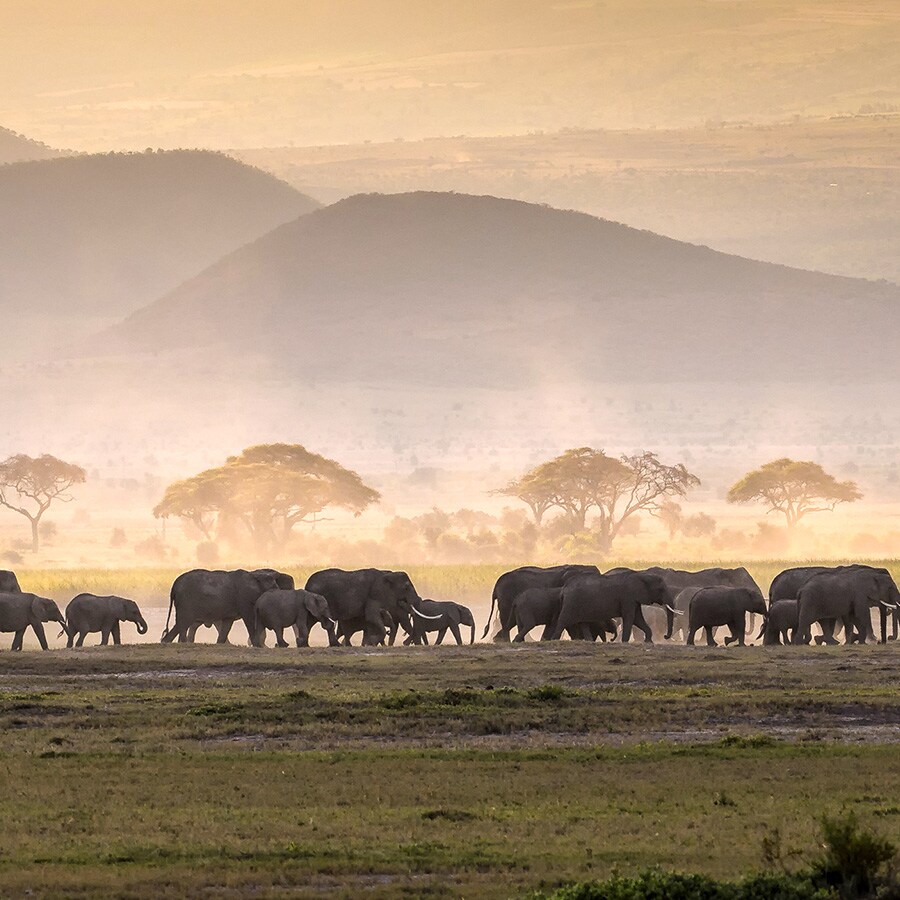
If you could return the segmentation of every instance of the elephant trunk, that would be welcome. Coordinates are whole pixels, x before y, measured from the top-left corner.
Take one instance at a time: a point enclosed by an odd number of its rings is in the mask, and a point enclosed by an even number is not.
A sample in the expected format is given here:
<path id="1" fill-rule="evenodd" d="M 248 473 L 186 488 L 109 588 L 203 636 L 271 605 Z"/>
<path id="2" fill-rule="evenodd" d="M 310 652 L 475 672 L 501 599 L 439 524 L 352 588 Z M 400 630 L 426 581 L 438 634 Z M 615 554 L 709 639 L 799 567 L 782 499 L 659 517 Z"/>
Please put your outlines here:
<path id="1" fill-rule="evenodd" d="M 148 624 L 142 616 L 138 616 L 140 617 L 136 620 L 136 624 L 137 630 L 139 635 L 145 635 L 148 631 Z"/>
<path id="2" fill-rule="evenodd" d="M 667 630 L 664 636 L 664 640 L 671 640 L 674 630 L 674 613 L 673 608 L 670 604 L 666 604 L 665 608 L 666 614 Z"/>

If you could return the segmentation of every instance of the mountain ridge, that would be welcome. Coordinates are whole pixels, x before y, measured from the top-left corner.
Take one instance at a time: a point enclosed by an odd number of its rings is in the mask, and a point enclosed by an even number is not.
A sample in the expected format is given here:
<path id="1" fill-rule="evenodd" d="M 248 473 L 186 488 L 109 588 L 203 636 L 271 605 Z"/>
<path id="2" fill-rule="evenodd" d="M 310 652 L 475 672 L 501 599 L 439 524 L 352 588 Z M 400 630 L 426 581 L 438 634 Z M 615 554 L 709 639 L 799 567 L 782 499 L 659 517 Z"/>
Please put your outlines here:
<path id="1" fill-rule="evenodd" d="M 320 335 L 292 364 L 299 372 L 317 368 L 339 352 L 346 355 L 342 378 L 373 378 L 397 373 L 498 384 L 534 376 L 541 366 L 560 366 L 590 380 L 720 377 L 725 366 L 731 378 L 856 379 L 880 376 L 899 379 L 896 313 L 900 310 L 900 288 L 892 284 L 817 273 L 738 257 L 575 212 L 487 196 L 415 192 L 400 195 L 360 194 L 283 225 L 230 254 L 105 333 L 104 338 L 135 352 L 160 352 L 181 347 L 234 346 L 248 340 L 269 340 L 274 350 L 288 351 L 297 337 Z M 874 365 L 862 354 L 871 328 L 897 350 L 885 365 Z M 380 364 L 373 354 L 369 337 L 379 330 L 385 331 Z M 816 320 L 826 302 L 836 324 L 831 329 Z M 645 355 L 637 369 L 628 347 Z"/>

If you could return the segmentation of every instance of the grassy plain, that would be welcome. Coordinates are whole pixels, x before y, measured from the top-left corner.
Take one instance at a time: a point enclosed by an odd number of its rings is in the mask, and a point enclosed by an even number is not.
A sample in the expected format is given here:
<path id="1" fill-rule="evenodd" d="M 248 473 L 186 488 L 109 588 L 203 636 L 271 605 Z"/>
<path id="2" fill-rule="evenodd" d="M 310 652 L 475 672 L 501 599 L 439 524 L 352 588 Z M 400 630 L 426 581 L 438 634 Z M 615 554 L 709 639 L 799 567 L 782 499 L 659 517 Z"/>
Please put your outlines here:
<path id="1" fill-rule="evenodd" d="M 697 649 L 564 643 L 556 645 L 284 651 L 204 646 L 144 646 L 0 655 L 0 823 L 0 894 L 50 896 L 360 896 L 514 896 L 536 887 L 651 866 L 735 877 L 762 866 L 761 839 L 777 827 L 786 849 L 813 853 L 817 816 L 853 808 L 865 823 L 894 838 L 900 827 L 900 700 L 898 647 Z"/>

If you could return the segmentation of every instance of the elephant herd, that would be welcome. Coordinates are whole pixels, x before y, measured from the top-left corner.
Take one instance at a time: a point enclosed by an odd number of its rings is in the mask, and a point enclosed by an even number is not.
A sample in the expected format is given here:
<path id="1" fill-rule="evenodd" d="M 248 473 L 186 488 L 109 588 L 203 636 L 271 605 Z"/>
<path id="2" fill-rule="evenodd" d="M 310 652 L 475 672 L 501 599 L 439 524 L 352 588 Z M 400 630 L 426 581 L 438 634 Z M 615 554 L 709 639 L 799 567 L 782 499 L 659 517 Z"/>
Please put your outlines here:
<path id="1" fill-rule="evenodd" d="M 564 634 L 574 640 L 629 641 L 635 628 L 651 643 L 655 627 L 669 641 L 679 631 L 689 646 L 701 630 L 708 646 L 715 646 L 715 629 L 727 626 L 726 644 L 746 644 L 748 616 L 760 616 L 763 624 L 757 636 L 765 644 L 808 644 L 813 639 L 812 626 L 818 627 L 815 643 L 836 644 L 835 629 L 842 626 L 845 644 L 875 639 L 871 613 L 877 609 L 880 615 L 880 642 L 887 642 L 889 617 L 896 640 L 900 623 L 900 593 L 888 570 L 855 563 L 848 566 L 791 568 L 777 575 L 770 588 L 768 602 L 746 568 L 711 568 L 693 572 L 657 567 L 641 570 L 615 568 L 604 573 L 590 565 L 526 566 L 502 574 L 494 586 L 484 639 L 496 620 L 495 642 L 522 641 L 539 625 L 541 640 L 559 640 Z M 333 568 L 315 572 L 299 590 L 289 574 L 267 568 L 252 570 L 215 571 L 198 569 L 181 574 L 173 583 L 162 642 L 193 642 L 200 626 L 215 627 L 218 643 L 227 643 L 232 626 L 241 620 L 254 646 L 264 646 L 267 631 L 273 631 L 278 647 L 286 647 L 285 630 L 293 630 L 297 647 L 309 647 L 310 632 L 317 624 L 325 631 L 329 646 L 348 645 L 358 633 L 364 645 L 393 644 L 401 627 L 406 633 L 404 644 L 428 644 L 431 633 L 439 645 L 448 631 L 462 645 L 461 627 L 471 628 L 470 643 L 475 641 L 475 622 L 471 611 L 459 603 L 421 599 L 407 572 L 371 568 L 349 571 Z M 31 627 L 43 649 L 48 649 L 43 623 L 59 622 L 70 646 L 82 646 L 87 634 L 100 633 L 102 644 L 121 642 L 121 622 L 132 622 L 143 635 L 149 629 L 136 603 L 126 598 L 81 593 L 69 602 L 64 615 L 53 600 L 23 592 L 13 572 L 0 571 L 0 632 L 14 632 L 12 650 L 21 650 L 25 631 Z"/>
<path id="2" fill-rule="evenodd" d="M 503 574 L 494 586 L 490 616 L 482 638 L 487 636 L 496 611 L 498 626 L 494 641 L 523 641 L 536 626 L 543 626 L 540 640 L 556 640 L 564 634 L 580 640 L 615 639 L 620 621 L 622 642 L 629 641 L 634 627 L 643 633 L 645 642 L 653 641 L 650 619 L 661 625 L 659 617 L 665 617 L 665 639 L 670 640 L 678 629 L 691 646 L 702 629 L 708 646 L 715 646 L 715 629 L 724 626 L 730 631 L 724 643 L 746 644 L 747 616 L 761 615 L 762 625 L 758 636 L 766 644 L 808 644 L 813 639 L 812 626 L 817 625 L 822 633 L 815 636 L 816 643 L 836 644 L 835 627 L 843 626 L 845 643 L 864 642 L 874 637 L 871 615 L 877 609 L 880 617 L 880 642 L 887 642 L 888 616 L 892 621 L 892 639 L 897 639 L 900 622 L 900 592 L 887 569 L 858 564 L 832 567 L 796 567 L 780 573 L 771 584 L 768 602 L 746 568 L 711 568 L 694 572 L 657 567 L 639 571 L 621 567 L 602 573 L 595 566 L 565 565 L 549 567 L 523 567 Z"/>

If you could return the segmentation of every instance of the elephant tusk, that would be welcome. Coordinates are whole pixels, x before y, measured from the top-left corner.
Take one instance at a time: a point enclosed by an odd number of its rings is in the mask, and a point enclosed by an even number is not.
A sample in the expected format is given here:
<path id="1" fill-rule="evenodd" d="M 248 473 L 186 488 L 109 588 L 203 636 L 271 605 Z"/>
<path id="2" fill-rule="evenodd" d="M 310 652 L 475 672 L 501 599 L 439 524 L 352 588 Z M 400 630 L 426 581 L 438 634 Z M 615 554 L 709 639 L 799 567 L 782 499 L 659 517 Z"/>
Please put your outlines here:
<path id="1" fill-rule="evenodd" d="M 443 614 L 436 615 L 434 616 L 425 614 L 421 612 L 414 607 L 411 607 L 413 612 L 417 615 L 424 619 L 432 620 L 436 620 L 441 619 Z"/>
<path id="2" fill-rule="evenodd" d="M 673 613 L 674 615 L 678 615 L 680 616 L 684 615 L 684 612 L 666 604 L 666 609 Z"/>

